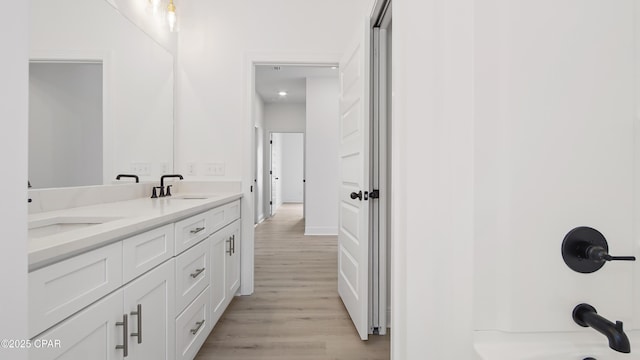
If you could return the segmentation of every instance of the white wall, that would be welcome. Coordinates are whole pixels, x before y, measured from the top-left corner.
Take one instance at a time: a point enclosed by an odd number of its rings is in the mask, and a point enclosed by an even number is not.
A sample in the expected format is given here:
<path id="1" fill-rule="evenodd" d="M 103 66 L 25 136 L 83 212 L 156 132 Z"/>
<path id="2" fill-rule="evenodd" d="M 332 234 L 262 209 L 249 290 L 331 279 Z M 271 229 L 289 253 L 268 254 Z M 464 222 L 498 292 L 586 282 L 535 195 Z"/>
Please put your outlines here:
<path id="1" fill-rule="evenodd" d="M 306 131 L 306 198 L 305 235 L 338 235 L 338 206 L 339 172 L 338 154 L 339 140 L 339 86 L 337 78 L 307 78 L 307 108 Z"/>
<path id="2" fill-rule="evenodd" d="M 31 0 L 30 5 L 30 56 L 41 59 L 103 59 L 104 83 L 104 179 L 107 184 L 113 181 L 117 173 L 130 173 L 132 163 L 151 163 L 151 176 L 141 178 L 145 180 L 158 180 L 164 162 L 171 170 L 173 161 L 173 56 L 165 49 L 123 16 L 105 0 L 62 0 L 54 2 L 46 0 Z"/>
<path id="3" fill-rule="evenodd" d="M 318 59 L 328 58 L 337 63 L 346 44 L 345 33 L 351 33 L 355 27 L 355 19 L 361 17 L 372 0 L 314 0 L 301 2 L 297 0 L 244 0 L 232 1 L 188 0 L 181 3 L 181 28 L 179 34 L 179 71 L 177 83 L 176 150 L 177 171 L 185 171 L 188 162 L 220 161 L 226 163 L 225 179 L 239 179 L 243 174 L 243 153 L 250 150 L 250 146 L 243 143 L 249 140 L 244 112 L 250 104 L 243 104 L 243 81 L 250 73 L 250 63 L 245 67 L 244 60 L 254 54 L 273 54 L 274 58 L 282 58 L 294 54 L 312 57 L 316 54 Z M 326 26 L 326 19 L 331 19 L 331 26 Z"/>
<path id="4" fill-rule="evenodd" d="M 473 203 L 474 173 L 473 22 L 474 8 L 483 6 L 471 0 L 393 0 L 393 140 L 393 206 L 396 211 L 393 216 L 393 299 L 392 359 L 474 359 L 473 342 L 473 292 L 474 230 Z"/>
<path id="5" fill-rule="evenodd" d="M 102 0 L 110 3 L 113 6 L 124 16 L 141 29 L 162 46 L 174 55 L 177 55 L 177 32 L 170 32 L 165 18 L 159 15 L 155 15 L 149 11 L 148 1 L 112 0 Z M 176 11 L 178 18 L 177 26 L 180 27 L 181 0 L 174 0 Z M 166 9 L 169 0 L 162 0 L 163 9 Z"/>
<path id="6" fill-rule="evenodd" d="M 303 192 L 304 186 L 303 182 L 304 176 L 304 133 L 285 133 L 281 135 L 282 147 L 282 169 L 281 173 L 282 191 L 282 201 L 285 203 L 302 203 L 304 199 Z"/>
<path id="7" fill-rule="evenodd" d="M 265 106 L 265 126 L 268 131 L 273 132 L 305 132 L 305 124 L 306 108 L 304 103 L 267 103 Z"/>
<path id="8" fill-rule="evenodd" d="M 253 291 L 253 258 L 248 255 L 253 247 L 253 201 L 250 201 L 249 185 L 252 181 L 251 151 L 252 125 L 250 109 L 253 83 L 252 61 L 279 62 L 301 61 L 337 63 L 346 45 L 347 38 L 343 35 L 356 29 L 356 20 L 369 10 L 372 0 L 312 0 L 303 2 L 296 0 L 249 0 L 227 1 L 190 0 L 182 2 L 178 50 L 179 66 L 177 75 L 176 124 L 176 171 L 184 171 L 187 163 L 207 161 L 223 162 L 227 165 L 224 179 L 243 180 L 243 239 L 241 253 L 242 270 L 241 292 L 247 294 Z M 331 19 L 331 26 L 326 27 L 327 19 Z"/>
<path id="9" fill-rule="evenodd" d="M 31 63 L 29 70 L 29 179 L 33 188 L 44 188 L 103 184 L 103 179 L 102 87 L 102 64 L 90 63 Z"/>
<path id="10" fill-rule="evenodd" d="M 3 173 L 7 175 L 0 178 L 0 185 L 4 190 L 0 210 L 1 225 L 0 230 L 0 273 L 0 279 L 3 289 L 0 299 L 0 339 L 27 339 L 27 225 L 27 155 L 28 131 L 28 2 L 24 1 L 3 3 L 3 10 L 10 14 L 0 24 L 0 43 L 2 43 L 4 56 L 0 57 L 0 66 L 3 70 L 3 78 L 0 82 L 0 107 L 3 112 L 3 131 L 0 131 L 0 151 L 3 155 Z M 23 360 L 27 359 L 27 351 L 21 350 L 0 348 L 0 358 Z"/>

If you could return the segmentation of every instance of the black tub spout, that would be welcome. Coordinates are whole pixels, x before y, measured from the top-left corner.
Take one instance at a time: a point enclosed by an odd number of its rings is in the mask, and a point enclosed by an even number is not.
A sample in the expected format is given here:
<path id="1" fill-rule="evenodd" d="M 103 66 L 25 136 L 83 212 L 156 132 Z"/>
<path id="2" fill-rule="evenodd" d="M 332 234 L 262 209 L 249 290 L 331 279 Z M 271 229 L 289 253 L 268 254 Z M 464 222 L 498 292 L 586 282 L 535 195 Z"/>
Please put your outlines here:
<path id="1" fill-rule="evenodd" d="M 623 330 L 623 323 L 617 320 L 615 324 L 599 315 L 594 307 L 588 304 L 583 303 L 576 306 L 573 311 L 573 320 L 579 325 L 583 327 L 591 327 L 604 335 L 608 338 L 610 348 L 621 353 L 629 353 L 631 352 L 629 339 Z"/>

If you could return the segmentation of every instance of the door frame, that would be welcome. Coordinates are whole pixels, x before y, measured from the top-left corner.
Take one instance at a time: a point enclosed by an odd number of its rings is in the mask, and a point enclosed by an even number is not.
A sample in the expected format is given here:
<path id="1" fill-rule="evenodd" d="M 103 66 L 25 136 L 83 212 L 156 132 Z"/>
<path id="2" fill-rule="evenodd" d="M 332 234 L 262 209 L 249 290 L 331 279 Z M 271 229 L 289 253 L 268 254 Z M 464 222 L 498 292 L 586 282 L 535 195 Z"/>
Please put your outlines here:
<path id="1" fill-rule="evenodd" d="M 255 197 L 251 192 L 250 188 L 253 184 L 253 175 L 256 165 L 253 160 L 252 150 L 256 146 L 253 133 L 255 125 L 253 117 L 253 107 L 256 96 L 255 87 L 255 65 L 291 65 L 314 66 L 338 66 L 342 53 L 324 53 L 318 54 L 274 52 L 249 52 L 244 54 L 243 65 L 243 104 L 245 123 L 245 128 L 242 133 L 242 138 L 245 150 L 243 157 L 243 164 L 242 189 L 243 195 L 241 208 L 242 216 L 242 239 L 240 252 L 241 258 L 241 287 L 239 293 L 243 295 L 251 295 L 254 291 L 254 276 L 255 232 L 253 219 L 255 210 Z"/>
<path id="2" fill-rule="evenodd" d="M 372 19 L 372 35 L 371 126 L 371 188 L 379 190 L 379 198 L 370 205 L 370 220 L 371 242 L 370 257 L 370 307 L 369 311 L 371 332 L 386 336 L 387 329 L 390 325 L 391 312 L 390 308 L 391 276 L 391 254 L 390 249 L 393 236 L 391 231 L 391 187 L 389 183 L 392 176 L 391 149 L 391 125 L 390 107 L 392 110 L 391 84 L 388 80 L 391 75 L 392 67 L 389 57 L 391 50 L 387 32 L 391 25 L 392 17 L 391 0 L 377 1 L 376 10 Z"/>

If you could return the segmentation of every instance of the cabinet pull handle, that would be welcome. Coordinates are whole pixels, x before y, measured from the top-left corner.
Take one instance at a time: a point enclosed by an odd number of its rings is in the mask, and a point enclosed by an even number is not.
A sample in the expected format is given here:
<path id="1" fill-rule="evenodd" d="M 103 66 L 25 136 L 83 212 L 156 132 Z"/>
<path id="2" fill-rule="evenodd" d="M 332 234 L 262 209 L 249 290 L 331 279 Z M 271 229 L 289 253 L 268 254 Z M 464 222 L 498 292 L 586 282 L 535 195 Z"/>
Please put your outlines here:
<path id="1" fill-rule="evenodd" d="M 225 241 L 229 244 L 227 245 L 229 245 L 227 250 L 226 251 L 226 252 L 230 257 L 232 253 L 231 241 L 231 237 L 228 237 L 230 238 Z"/>
<path id="2" fill-rule="evenodd" d="M 235 254 L 235 235 L 236 234 L 232 235 L 232 253 Z"/>
<path id="3" fill-rule="evenodd" d="M 190 330 L 190 332 L 194 335 L 196 334 L 205 322 L 204 318 L 202 321 L 196 322 L 196 327 Z"/>
<path id="4" fill-rule="evenodd" d="M 205 269 L 204 267 L 202 268 L 194 270 L 196 271 L 192 273 L 189 275 L 193 278 L 195 278 L 199 276 Z"/>
<path id="5" fill-rule="evenodd" d="M 130 315 L 135 316 L 133 315 L 137 316 L 137 326 L 138 332 L 134 333 L 130 333 L 132 337 L 137 337 L 137 342 L 138 344 L 142 344 L 142 304 L 137 304 L 137 311 L 134 311 L 130 312 Z"/>
<path id="6" fill-rule="evenodd" d="M 204 230 L 206 228 L 204 227 L 200 227 L 190 230 L 191 235 L 192 234 L 196 234 Z"/>
<path id="7" fill-rule="evenodd" d="M 118 326 L 123 326 L 123 345 L 116 345 L 115 349 L 122 349 L 123 351 L 123 357 L 127 357 L 128 355 L 128 315 L 124 313 L 123 317 L 123 321 L 121 322 L 116 322 L 115 325 Z"/>

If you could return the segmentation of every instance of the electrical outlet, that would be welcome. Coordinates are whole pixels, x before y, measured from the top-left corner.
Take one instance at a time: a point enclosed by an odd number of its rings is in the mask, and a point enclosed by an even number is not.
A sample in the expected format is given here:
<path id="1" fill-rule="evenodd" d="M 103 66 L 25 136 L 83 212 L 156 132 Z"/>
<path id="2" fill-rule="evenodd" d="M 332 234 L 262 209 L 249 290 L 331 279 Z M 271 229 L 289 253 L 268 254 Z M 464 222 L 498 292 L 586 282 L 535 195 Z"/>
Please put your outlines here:
<path id="1" fill-rule="evenodd" d="M 187 166 L 186 173 L 188 175 L 193 176 L 197 175 L 197 168 L 196 163 L 192 162 L 188 163 L 187 162 Z"/>
<path id="2" fill-rule="evenodd" d="M 151 174 L 151 164 L 149 163 L 139 162 L 137 163 L 131 163 L 131 172 L 134 174 L 141 176 L 150 176 Z"/>
<path id="3" fill-rule="evenodd" d="M 168 174 L 169 172 L 169 164 L 165 162 L 161 162 L 163 163 L 160 163 L 160 170 L 161 174 Z"/>
<path id="4" fill-rule="evenodd" d="M 206 163 L 204 167 L 204 172 L 206 176 L 224 176 L 225 172 L 225 164 L 223 163 Z"/>

